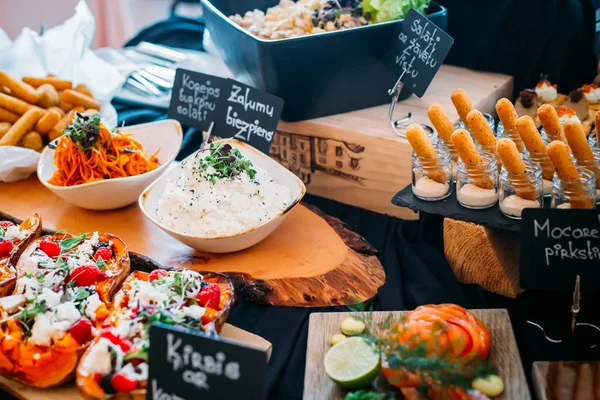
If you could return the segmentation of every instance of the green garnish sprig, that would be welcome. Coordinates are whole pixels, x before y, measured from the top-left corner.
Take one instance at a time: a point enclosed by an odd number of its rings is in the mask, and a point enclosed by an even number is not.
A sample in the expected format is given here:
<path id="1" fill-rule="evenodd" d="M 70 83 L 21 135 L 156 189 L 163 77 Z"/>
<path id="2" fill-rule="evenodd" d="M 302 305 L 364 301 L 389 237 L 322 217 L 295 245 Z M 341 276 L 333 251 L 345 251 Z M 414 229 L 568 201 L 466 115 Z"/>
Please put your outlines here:
<path id="1" fill-rule="evenodd" d="M 75 117 L 70 125 L 66 127 L 63 131 L 64 134 L 69 136 L 74 141 L 81 150 L 86 151 L 93 147 L 99 138 L 100 134 L 100 129 L 99 125 L 101 121 L 101 118 L 99 113 L 89 115 L 85 114 L 75 113 Z"/>
<path id="2" fill-rule="evenodd" d="M 238 149 L 233 148 L 225 142 L 217 144 L 211 143 L 208 149 L 209 153 L 208 155 L 199 159 L 197 164 L 194 168 L 194 173 L 203 179 L 209 180 L 214 185 L 218 179 L 228 179 L 239 175 L 243 172 L 247 173 L 250 179 L 254 179 L 256 172 L 251 161 L 245 158 Z"/>

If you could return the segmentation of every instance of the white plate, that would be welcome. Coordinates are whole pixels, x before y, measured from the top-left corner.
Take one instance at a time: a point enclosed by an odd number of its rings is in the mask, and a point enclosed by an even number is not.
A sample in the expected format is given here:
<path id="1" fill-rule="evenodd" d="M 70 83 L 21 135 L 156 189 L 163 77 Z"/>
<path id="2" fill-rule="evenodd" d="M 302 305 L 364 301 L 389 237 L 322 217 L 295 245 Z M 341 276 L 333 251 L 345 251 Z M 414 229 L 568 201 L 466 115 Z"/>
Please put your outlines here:
<path id="1" fill-rule="evenodd" d="M 197 250 L 212 253 L 227 253 L 242 250 L 252 246 L 263 240 L 279 226 L 291 211 L 302 199 L 306 191 L 305 185 L 297 176 L 265 154 L 245 143 L 229 138 L 226 142 L 233 147 L 239 149 L 241 153 L 255 165 L 266 170 L 276 183 L 288 187 L 293 200 L 287 208 L 271 219 L 247 230 L 230 236 L 204 237 L 189 235 L 174 231 L 160 222 L 156 214 L 158 200 L 164 192 L 168 182 L 176 179 L 180 174 L 180 168 L 171 167 L 168 172 L 151 184 L 139 197 L 139 205 L 145 216 L 157 226 L 179 241 Z M 188 157 L 195 157 L 196 152 Z"/>
<path id="2" fill-rule="evenodd" d="M 44 186 L 69 203 L 89 210 L 107 210 L 119 208 L 134 203 L 145 188 L 167 170 L 168 166 L 173 162 L 181 147 L 183 136 L 182 129 L 178 121 L 172 120 L 163 120 L 150 123 L 130 126 L 123 128 L 123 133 L 129 133 L 142 144 L 144 151 L 148 154 L 152 154 L 158 150 L 159 167 L 152 171 L 136 176 L 110 179 L 73 186 L 63 187 L 47 183 L 56 169 L 54 165 L 54 149 L 46 147 L 42 153 L 37 170 L 38 177 Z"/>

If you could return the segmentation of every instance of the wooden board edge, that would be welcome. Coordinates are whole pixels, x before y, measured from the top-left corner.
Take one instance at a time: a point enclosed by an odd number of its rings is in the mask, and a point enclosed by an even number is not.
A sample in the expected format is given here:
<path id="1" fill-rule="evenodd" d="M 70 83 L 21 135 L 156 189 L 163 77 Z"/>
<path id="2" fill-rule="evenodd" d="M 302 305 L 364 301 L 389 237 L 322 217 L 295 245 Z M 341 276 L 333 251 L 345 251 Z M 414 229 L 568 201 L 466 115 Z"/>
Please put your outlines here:
<path id="1" fill-rule="evenodd" d="M 548 375 L 550 367 L 550 362 L 544 361 L 535 361 L 532 366 L 532 379 L 533 383 L 536 393 L 537 398 L 540 400 L 547 400 Z"/>

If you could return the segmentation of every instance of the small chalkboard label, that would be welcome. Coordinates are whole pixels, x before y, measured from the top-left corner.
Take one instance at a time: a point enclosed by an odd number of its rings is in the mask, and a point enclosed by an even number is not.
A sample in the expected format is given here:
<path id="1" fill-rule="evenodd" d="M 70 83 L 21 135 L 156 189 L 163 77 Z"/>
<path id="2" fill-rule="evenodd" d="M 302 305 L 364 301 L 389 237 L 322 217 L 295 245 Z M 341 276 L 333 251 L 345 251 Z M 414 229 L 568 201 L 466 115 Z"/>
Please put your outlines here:
<path id="1" fill-rule="evenodd" d="M 400 27 L 396 30 L 391 47 L 385 58 L 387 65 L 392 66 L 399 76 L 404 73 L 402 81 L 407 88 L 418 97 L 422 97 L 447 55 L 454 42 L 453 38 L 444 32 L 444 31 L 414 9 L 410 9 Z"/>
<path id="2" fill-rule="evenodd" d="M 176 72 L 168 113 L 168 117 L 177 120 L 183 125 L 193 127 L 202 131 L 207 131 L 213 121 L 217 119 L 217 114 L 223 103 L 229 83 L 227 79 L 178 68 Z"/>
<path id="3" fill-rule="evenodd" d="M 573 291 L 577 274 L 581 276 L 581 291 L 600 291 L 600 210 L 591 210 L 525 209 L 522 216 L 521 239 L 520 286 L 524 289 L 557 290 Z"/>
<path id="4" fill-rule="evenodd" d="M 218 117 L 215 127 L 215 135 L 224 138 L 234 138 L 246 142 L 265 153 L 268 154 L 279 121 L 284 101 L 278 97 L 230 79 L 228 89 L 224 95 L 224 105 L 218 112 Z"/>
<path id="5" fill-rule="evenodd" d="M 150 327 L 149 374 L 147 392 L 147 400 L 233 399 L 237 398 L 250 399 L 263 399 L 265 395 L 265 385 L 267 356 L 265 352 L 228 341 L 219 337 L 209 337 L 198 331 L 156 323 Z"/>

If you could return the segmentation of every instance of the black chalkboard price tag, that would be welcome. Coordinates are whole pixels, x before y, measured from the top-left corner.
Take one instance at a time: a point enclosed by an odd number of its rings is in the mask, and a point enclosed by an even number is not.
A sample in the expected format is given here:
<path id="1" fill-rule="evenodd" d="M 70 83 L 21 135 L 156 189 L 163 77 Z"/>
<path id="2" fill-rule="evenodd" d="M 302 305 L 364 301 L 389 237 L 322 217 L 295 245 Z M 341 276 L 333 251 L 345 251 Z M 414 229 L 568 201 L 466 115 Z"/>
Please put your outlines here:
<path id="1" fill-rule="evenodd" d="M 454 42 L 454 39 L 433 23 L 414 9 L 410 9 L 404 20 L 395 33 L 390 49 L 385 58 L 387 65 L 392 67 L 397 72 L 398 76 L 403 75 L 402 81 L 409 90 L 419 97 L 423 96 L 433 78 L 442 64 Z"/>
<path id="2" fill-rule="evenodd" d="M 248 143 L 268 155 L 270 146 L 278 124 L 284 102 L 281 98 L 240 83 L 234 80 L 229 80 L 228 88 L 224 96 L 224 105 L 219 110 L 214 132 L 215 135 L 224 138 L 232 137 Z"/>
<path id="3" fill-rule="evenodd" d="M 600 291 L 600 210 L 592 210 L 524 209 L 522 217 L 521 235 L 520 286 L 524 289 L 555 290 L 573 291 L 577 274 L 581 277 L 581 291 Z"/>
<path id="4" fill-rule="evenodd" d="M 216 121 L 217 113 L 222 106 L 229 83 L 227 79 L 179 68 L 176 71 L 175 78 L 168 111 L 168 117 L 177 120 L 183 125 L 193 127 L 204 132 L 208 130 L 212 122 Z"/>
<path id="5" fill-rule="evenodd" d="M 265 385 L 267 356 L 265 352 L 240 345 L 219 337 L 209 337 L 197 331 L 156 323 L 150 327 L 149 375 L 146 400 L 184 400 L 201 399 L 205 400 L 228 399 L 263 399 L 265 395 Z"/>

